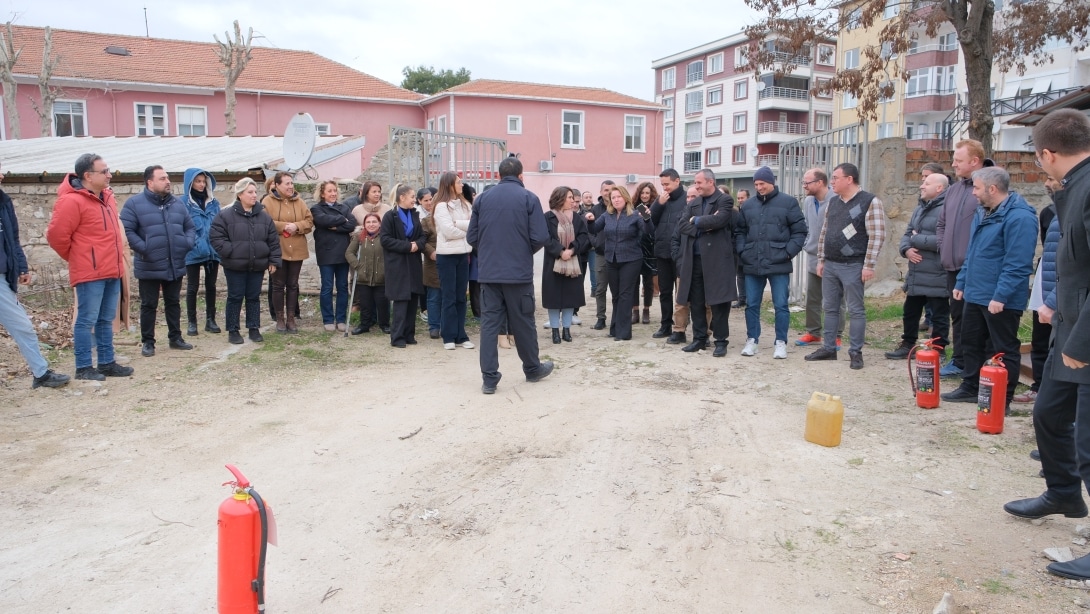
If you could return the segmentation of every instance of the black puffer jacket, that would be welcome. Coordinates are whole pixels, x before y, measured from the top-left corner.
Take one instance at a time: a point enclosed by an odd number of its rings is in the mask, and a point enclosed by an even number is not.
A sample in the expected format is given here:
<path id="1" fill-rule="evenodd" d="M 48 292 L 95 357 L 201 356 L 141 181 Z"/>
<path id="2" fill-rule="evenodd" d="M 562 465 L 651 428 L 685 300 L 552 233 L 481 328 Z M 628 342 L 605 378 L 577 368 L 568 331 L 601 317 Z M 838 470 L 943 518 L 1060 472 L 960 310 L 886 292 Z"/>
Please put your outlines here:
<path id="1" fill-rule="evenodd" d="M 807 226 L 798 200 L 775 189 L 766 196 L 756 195 L 747 200 L 741 207 L 735 222 L 734 236 L 737 252 L 740 256 L 743 273 L 747 275 L 764 275 L 789 274 L 793 271 L 792 258 L 801 251 L 807 236 Z"/>
<path id="2" fill-rule="evenodd" d="M 279 236 L 272 218 L 264 211 L 264 207 L 258 202 L 248 213 L 237 199 L 231 206 L 222 210 L 212 222 L 209 235 L 212 246 L 220 256 L 222 266 L 226 269 L 247 272 L 257 272 L 266 270 L 270 264 L 278 267 L 282 266 Z"/>
<path id="3" fill-rule="evenodd" d="M 314 223 L 314 231 L 313 236 L 316 262 L 320 266 L 342 264 L 347 263 L 345 253 L 351 239 L 350 235 L 356 227 L 356 219 L 351 213 L 351 209 L 348 205 L 341 203 L 326 204 L 320 203 L 310 207 Z"/>
<path id="4" fill-rule="evenodd" d="M 905 257 L 908 249 L 915 248 L 923 258 L 919 264 L 909 264 L 903 287 L 906 295 L 948 298 L 947 275 L 941 261 L 938 249 L 937 224 L 944 205 L 945 195 L 941 194 L 927 203 L 921 199 L 900 241 L 899 250 L 900 254 Z"/>
<path id="5" fill-rule="evenodd" d="M 186 272 L 186 257 L 195 243 L 196 229 L 185 204 L 172 194 L 159 195 L 145 188 L 143 192 L 129 198 L 120 212 L 120 218 L 134 256 L 134 274 L 137 279 L 160 280 L 169 281 L 182 278 Z"/>

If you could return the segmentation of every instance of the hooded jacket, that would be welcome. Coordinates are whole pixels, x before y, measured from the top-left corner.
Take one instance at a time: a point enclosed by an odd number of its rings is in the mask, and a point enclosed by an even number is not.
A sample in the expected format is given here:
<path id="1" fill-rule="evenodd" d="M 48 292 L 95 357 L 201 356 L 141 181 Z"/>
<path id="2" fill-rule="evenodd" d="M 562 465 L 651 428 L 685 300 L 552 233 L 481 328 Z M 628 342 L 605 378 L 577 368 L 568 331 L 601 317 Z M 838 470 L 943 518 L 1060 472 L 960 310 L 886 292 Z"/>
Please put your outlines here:
<path id="1" fill-rule="evenodd" d="M 920 200 L 918 206 L 914 211 L 899 244 L 899 252 L 904 258 L 908 249 L 915 248 L 923 259 L 919 264 L 909 263 L 903 287 L 906 295 L 948 298 L 947 275 L 939 257 L 936 227 L 945 199 L 945 192 L 930 201 Z"/>
<path id="2" fill-rule="evenodd" d="M 184 172 L 182 201 L 186 206 L 193 223 L 195 232 L 194 243 L 185 260 L 186 265 L 198 264 L 211 260 L 219 263 L 219 257 L 211 245 L 208 234 L 212 222 L 221 210 L 220 202 L 215 198 L 216 180 L 210 173 L 198 168 L 189 168 Z M 191 188 L 193 181 L 198 174 L 204 174 L 207 181 L 203 206 L 192 197 Z"/>
<path id="3" fill-rule="evenodd" d="M 122 209 L 120 216 L 130 246 L 134 255 L 134 276 L 139 279 L 172 281 L 185 276 L 185 259 L 194 244 L 195 230 L 186 206 L 171 193 L 159 195 L 145 188 L 143 192 L 130 197 Z"/>
<path id="4" fill-rule="evenodd" d="M 13 292 L 18 292 L 18 277 L 23 274 L 29 272 L 28 264 L 19 240 L 19 228 L 12 200 L 6 193 L 0 190 L 0 238 L 4 242 L 0 248 L 3 252 L 5 266 L 2 272 L 6 277 L 6 281 Z"/>
<path id="5" fill-rule="evenodd" d="M 306 235 L 314 230 L 314 223 L 313 216 L 309 208 L 297 192 L 289 198 L 282 197 L 274 188 L 261 201 L 266 211 L 273 220 L 280 238 L 282 259 L 286 261 L 304 261 L 309 257 L 309 253 Z M 285 227 L 289 223 L 294 223 L 297 227 L 295 233 L 289 236 L 284 236 Z"/>
<path id="6" fill-rule="evenodd" d="M 248 213 L 237 199 L 231 206 L 222 210 L 213 222 L 210 231 L 210 242 L 221 258 L 222 264 L 225 269 L 244 272 L 264 272 L 270 264 L 278 267 L 282 265 L 279 237 L 275 225 L 260 203 L 256 203 Z"/>
<path id="7" fill-rule="evenodd" d="M 1032 272 L 1038 232 L 1036 212 L 1018 193 L 1013 192 L 988 215 L 984 207 L 979 207 L 973 217 L 965 260 L 957 278 L 955 289 L 963 291 L 965 302 L 986 306 L 993 300 L 1003 304 L 1005 309 L 1024 310 L 1028 300 L 1029 277 Z"/>
<path id="8" fill-rule="evenodd" d="M 58 188 L 58 196 L 45 236 L 52 249 L 69 264 L 69 282 L 73 287 L 80 283 L 100 280 L 121 278 L 125 271 L 122 228 L 111 188 L 106 187 L 100 196 L 83 187 L 82 182 L 72 172 L 64 177 Z"/>

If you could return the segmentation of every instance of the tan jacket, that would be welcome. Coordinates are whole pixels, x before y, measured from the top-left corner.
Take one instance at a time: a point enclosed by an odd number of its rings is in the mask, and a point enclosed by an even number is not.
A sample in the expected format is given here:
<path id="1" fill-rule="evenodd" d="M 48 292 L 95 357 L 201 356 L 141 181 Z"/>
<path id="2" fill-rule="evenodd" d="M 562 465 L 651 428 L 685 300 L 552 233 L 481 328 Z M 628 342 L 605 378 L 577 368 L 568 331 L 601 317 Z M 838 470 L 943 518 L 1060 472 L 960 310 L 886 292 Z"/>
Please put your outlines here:
<path id="1" fill-rule="evenodd" d="M 265 210 L 272 218 L 280 237 L 282 260 L 289 261 L 305 261 L 309 256 L 306 234 L 311 233 L 314 228 L 313 217 L 308 206 L 297 193 L 287 200 L 283 198 L 274 190 L 261 200 Z M 283 236 L 284 228 L 289 223 L 294 223 L 297 228 L 294 234 L 287 237 Z"/>
<path id="2" fill-rule="evenodd" d="M 363 202 L 356 206 L 351 210 L 351 214 L 355 217 L 358 226 L 363 226 L 365 217 L 368 213 L 376 213 L 381 221 L 387 212 L 391 210 L 391 205 L 382 202 L 373 205 L 367 202 Z"/>
<path id="3" fill-rule="evenodd" d="M 421 227 L 423 228 L 426 238 L 426 242 L 423 252 L 423 282 L 426 287 L 439 288 L 440 285 L 436 262 L 432 257 L 436 252 L 437 231 L 435 225 L 435 216 L 421 217 Z"/>

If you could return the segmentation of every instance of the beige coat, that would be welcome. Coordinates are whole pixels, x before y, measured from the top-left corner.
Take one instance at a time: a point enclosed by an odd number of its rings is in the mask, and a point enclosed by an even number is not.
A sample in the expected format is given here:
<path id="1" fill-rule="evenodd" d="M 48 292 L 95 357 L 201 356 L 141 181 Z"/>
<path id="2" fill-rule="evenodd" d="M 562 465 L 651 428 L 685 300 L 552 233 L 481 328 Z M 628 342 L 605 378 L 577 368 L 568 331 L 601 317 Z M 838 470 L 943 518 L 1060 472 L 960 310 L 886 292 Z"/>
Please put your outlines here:
<path id="1" fill-rule="evenodd" d="M 282 259 L 286 261 L 305 261 L 309 256 L 306 234 L 311 233 L 314 228 L 313 217 L 308 206 L 297 193 L 287 199 L 282 198 L 274 189 L 262 201 L 265 211 L 271 216 L 280 235 L 280 240 Z M 287 237 L 283 235 L 287 223 L 294 223 L 297 227 L 295 233 Z"/>

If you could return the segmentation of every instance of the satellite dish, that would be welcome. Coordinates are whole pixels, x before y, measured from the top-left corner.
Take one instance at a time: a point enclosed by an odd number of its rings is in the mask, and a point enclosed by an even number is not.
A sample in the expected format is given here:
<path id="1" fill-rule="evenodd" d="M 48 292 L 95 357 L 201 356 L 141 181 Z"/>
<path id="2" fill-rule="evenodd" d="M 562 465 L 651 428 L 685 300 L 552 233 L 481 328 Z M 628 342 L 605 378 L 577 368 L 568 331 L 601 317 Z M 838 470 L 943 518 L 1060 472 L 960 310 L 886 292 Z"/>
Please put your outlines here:
<path id="1" fill-rule="evenodd" d="M 764 81 L 759 81 L 756 86 L 756 90 L 759 92 L 763 92 L 766 89 L 767 85 Z"/>
<path id="2" fill-rule="evenodd" d="M 316 143 L 317 134 L 315 128 L 315 123 L 311 115 L 307 113 L 297 113 L 289 122 L 285 130 L 283 142 L 283 152 L 285 164 L 289 171 L 296 171 L 304 168 L 312 156 Z"/>
<path id="3" fill-rule="evenodd" d="M 750 155 L 755 157 L 759 154 L 759 150 L 758 148 L 754 146 L 755 147 L 751 147 L 749 151 Z"/>

